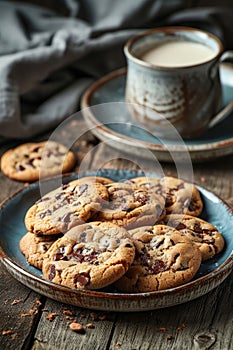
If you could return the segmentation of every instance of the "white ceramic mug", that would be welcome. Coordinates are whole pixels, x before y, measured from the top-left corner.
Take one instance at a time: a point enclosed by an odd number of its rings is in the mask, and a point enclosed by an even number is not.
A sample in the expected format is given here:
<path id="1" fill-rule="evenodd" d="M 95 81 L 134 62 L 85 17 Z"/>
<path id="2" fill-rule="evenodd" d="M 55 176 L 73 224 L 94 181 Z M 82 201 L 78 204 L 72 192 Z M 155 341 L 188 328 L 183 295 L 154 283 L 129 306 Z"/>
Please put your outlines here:
<path id="1" fill-rule="evenodd" d="M 131 38 L 126 44 L 124 49 L 128 65 L 126 87 L 126 100 L 129 104 L 129 108 L 132 114 L 140 124 L 144 125 L 155 135 L 162 138 L 170 138 L 168 123 L 173 125 L 183 138 L 194 138 L 199 136 L 209 128 L 224 118 L 233 108 L 233 102 L 221 111 L 222 95 L 219 73 L 219 63 L 228 59 L 233 59 L 233 51 L 223 52 L 223 46 L 220 40 L 210 33 L 197 29 L 186 27 L 164 27 L 146 31 Z M 178 53 L 180 54 L 177 63 L 175 60 Z M 162 52 L 162 46 L 169 51 Z"/>

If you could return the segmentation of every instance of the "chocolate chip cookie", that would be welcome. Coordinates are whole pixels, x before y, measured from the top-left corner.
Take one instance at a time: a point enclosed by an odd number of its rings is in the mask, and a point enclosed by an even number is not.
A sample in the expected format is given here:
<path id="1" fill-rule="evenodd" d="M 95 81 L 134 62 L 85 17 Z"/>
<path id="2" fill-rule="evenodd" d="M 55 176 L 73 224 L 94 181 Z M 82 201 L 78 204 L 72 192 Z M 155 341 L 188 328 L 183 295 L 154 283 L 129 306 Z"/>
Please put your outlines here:
<path id="1" fill-rule="evenodd" d="M 109 202 L 106 202 L 100 213 L 98 213 L 96 220 L 111 222 L 129 229 L 139 226 L 150 225 L 155 223 L 165 215 L 164 206 L 164 202 L 162 197 L 149 192 L 148 190 L 130 183 L 112 183 L 106 186 L 109 196 Z"/>
<path id="2" fill-rule="evenodd" d="M 200 250 L 202 255 L 202 259 L 203 261 L 213 257 L 214 255 L 219 253 L 223 250 L 224 246 L 224 239 L 222 235 L 215 226 L 199 218 L 187 215 L 168 215 L 162 220 L 165 224 L 175 228 L 184 234 L 194 242 Z"/>
<path id="3" fill-rule="evenodd" d="M 29 264 L 39 269 L 42 269 L 42 264 L 48 250 L 55 241 L 55 240 L 59 238 L 61 236 L 53 236 L 55 235 L 49 236 L 50 235 L 44 236 L 37 236 L 34 234 L 29 232 L 24 235 L 20 241 L 20 249 L 21 251 L 25 256 Z"/>
<path id="4" fill-rule="evenodd" d="M 108 286 L 124 275 L 133 261 L 135 254 L 135 247 L 129 235 L 125 229 L 110 223 L 92 222 L 73 228 L 69 231 L 52 245 L 48 252 L 47 257 L 44 261 L 42 270 L 44 278 L 56 283 L 64 285 L 72 288 L 81 289 L 99 289 Z"/>
<path id="5" fill-rule="evenodd" d="M 68 231 L 72 227 L 82 224 L 92 217 L 96 212 L 100 210 L 104 201 L 108 200 L 108 192 L 105 186 L 99 183 L 88 182 L 88 180 L 80 183 L 78 179 L 67 184 L 64 184 L 59 188 L 45 195 L 32 206 L 27 212 L 25 218 L 25 223 L 27 230 L 33 233 L 38 234 L 50 235 Z"/>
<path id="6" fill-rule="evenodd" d="M 131 292 L 135 293 L 144 292 L 149 292 L 167 289 L 179 286 L 189 281 L 194 277 L 200 266 L 201 262 L 201 253 L 195 244 L 183 234 L 171 227 L 163 225 L 153 226 L 153 233 L 143 232 L 143 228 L 140 228 L 141 234 L 134 235 L 136 251 L 135 259 L 131 266 L 125 275 L 114 284 L 118 290 L 125 292 Z"/>
<path id="7" fill-rule="evenodd" d="M 1 159 L 1 170 L 6 176 L 19 181 L 25 181 L 30 182 L 38 180 L 39 178 L 46 177 L 70 171 L 74 167 L 76 160 L 74 153 L 70 151 L 64 146 L 56 142 L 51 141 L 45 142 L 23 144 L 13 149 L 11 149 L 4 153 Z"/>
<path id="8" fill-rule="evenodd" d="M 154 193 L 163 197 L 165 201 L 166 214 L 185 214 L 194 216 L 198 216 L 202 211 L 203 207 L 203 203 L 201 199 L 200 194 L 197 188 L 192 184 L 177 178 L 169 177 L 158 178 L 144 177 L 134 178 L 127 181 L 146 189 L 150 192 Z"/>

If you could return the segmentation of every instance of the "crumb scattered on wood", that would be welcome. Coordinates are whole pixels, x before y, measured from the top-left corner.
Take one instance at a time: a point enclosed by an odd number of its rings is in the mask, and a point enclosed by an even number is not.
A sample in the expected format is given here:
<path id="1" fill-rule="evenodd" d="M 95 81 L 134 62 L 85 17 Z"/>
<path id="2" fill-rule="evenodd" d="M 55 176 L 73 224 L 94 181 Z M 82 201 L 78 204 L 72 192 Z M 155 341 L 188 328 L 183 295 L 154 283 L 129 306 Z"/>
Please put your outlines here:
<path id="1" fill-rule="evenodd" d="M 160 327 L 160 331 L 164 333 L 167 332 L 167 328 L 165 327 Z"/>
<path id="2" fill-rule="evenodd" d="M 74 318 L 71 316 L 65 316 L 65 319 L 68 320 L 72 320 Z"/>
<path id="3" fill-rule="evenodd" d="M 23 299 L 14 299 L 11 304 L 12 305 L 13 305 L 17 304 L 23 301 Z"/>
<path id="4" fill-rule="evenodd" d="M 166 338 L 168 340 L 172 340 L 173 339 L 172 335 L 167 335 Z"/>
<path id="5" fill-rule="evenodd" d="M 183 330 L 188 327 L 187 326 L 186 324 L 182 324 L 182 325 L 176 328 L 177 333 L 178 332 Z"/>
<path id="6" fill-rule="evenodd" d="M 42 305 L 42 302 L 38 299 L 36 299 L 35 304 L 38 308 L 39 307 Z"/>
<path id="7" fill-rule="evenodd" d="M 13 333 L 11 336 L 12 339 L 16 339 L 19 335 L 18 333 Z"/>
<path id="8" fill-rule="evenodd" d="M 98 315 L 98 320 L 101 320 L 102 321 L 106 319 L 108 317 L 105 315 L 100 315 L 99 317 Z"/>
<path id="9" fill-rule="evenodd" d="M 116 349 L 117 348 L 120 348 L 122 344 L 118 342 L 115 344 Z"/>
<path id="10" fill-rule="evenodd" d="M 2 335 L 11 335 L 13 333 L 12 330 L 3 330 L 2 333 Z"/>
<path id="11" fill-rule="evenodd" d="M 93 323 L 89 323 L 85 325 L 87 326 L 86 327 L 90 329 L 94 329 L 95 327 Z"/>
<path id="12" fill-rule="evenodd" d="M 55 318 L 56 317 L 58 316 L 58 313 L 50 313 L 50 314 L 46 316 L 46 320 L 53 321 Z"/>
<path id="13" fill-rule="evenodd" d="M 96 314 L 98 313 L 91 312 L 90 315 L 91 320 L 94 321 L 98 320 L 102 321 L 106 319 L 107 317 L 105 314 L 101 315 Z"/>
<path id="14" fill-rule="evenodd" d="M 23 313 L 25 312 L 21 313 L 21 317 L 25 317 L 34 315 L 38 313 L 38 309 L 30 309 L 28 313 Z"/>
<path id="15" fill-rule="evenodd" d="M 44 312 L 48 312 L 48 309 L 46 308 L 44 308 L 40 311 Z"/>
<path id="16" fill-rule="evenodd" d="M 35 315 L 37 314 L 39 309 L 42 304 L 40 300 L 38 299 L 37 298 L 33 304 L 32 308 L 27 312 L 23 312 L 21 313 L 21 317 L 25 317 Z M 17 301 L 19 300 L 14 301 L 12 301 L 16 303 L 23 300 L 21 299 L 22 300 Z"/>
<path id="17" fill-rule="evenodd" d="M 62 313 L 67 316 L 73 316 L 73 314 L 71 310 L 64 309 L 63 311 L 62 309 Z"/>
<path id="18" fill-rule="evenodd" d="M 78 323 L 75 321 L 73 321 L 69 326 L 71 330 L 78 333 L 83 334 L 85 333 L 85 330 L 82 324 Z"/>

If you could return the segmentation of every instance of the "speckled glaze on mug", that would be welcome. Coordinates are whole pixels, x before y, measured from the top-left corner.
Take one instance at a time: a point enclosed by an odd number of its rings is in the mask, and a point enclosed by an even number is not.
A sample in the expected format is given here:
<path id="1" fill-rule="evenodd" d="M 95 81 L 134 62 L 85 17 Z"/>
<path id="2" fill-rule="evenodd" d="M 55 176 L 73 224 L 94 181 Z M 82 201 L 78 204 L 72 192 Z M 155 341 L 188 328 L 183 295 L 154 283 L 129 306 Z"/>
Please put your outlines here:
<path id="1" fill-rule="evenodd" d="M 129 104 L 129 109 L 138 122 L 144 125 L 158 137 L 170 137 L 168 130 L 168 121 L 172 124 L 183 138 L 193 138 L 199 136 L 207 129 L 211 119 L 219 109 L 221 104 L 221 88 L 219 76 L 219 61 L 223 51 L 223 47 L 218 38 L 211 34 L 197 29 L 184 27 L 165 27 L 163 28 L 153 29 L 132 37 L 127 43 L 125 47 L 125 54 L 127 59 L 128 67 L 126 87 L 126 100 Z M 144 61 L 140 58 L 144 53 L 161 43 L 172 41 L 189 41 L 205 45 L 214 52 L 212 56 L 208 61 L 193 65 L 187 65 L 179 67 L 167 67 L 155 65 Z"/>

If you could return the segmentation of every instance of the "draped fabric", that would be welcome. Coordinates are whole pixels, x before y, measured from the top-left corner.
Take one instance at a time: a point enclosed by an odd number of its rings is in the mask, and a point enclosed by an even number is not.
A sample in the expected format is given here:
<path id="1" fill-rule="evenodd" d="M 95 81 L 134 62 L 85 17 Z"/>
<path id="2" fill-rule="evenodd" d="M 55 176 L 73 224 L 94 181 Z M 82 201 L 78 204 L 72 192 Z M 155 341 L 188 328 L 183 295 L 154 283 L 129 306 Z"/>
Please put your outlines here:
<path id="1" fill-rule="evenodd" d="M 191 1 L 179 0 L 125 0 L 59 0 L 65 10 L 66 14 L 54 10 L 20 2 L 0 1 L 0 136 L 2 140 L 11 139 L 26 139 L 55 127 L 69 115 L 78 110 L 80 97 L 84 91 L 92 81 L 105 74 L 126 64 L 123 52 L 123 47 L 128 38 L 139 31 L 148 28 L 169 25 L 186 25 L 207 30 L 218 36 L 222 41 L 226 49 L 233 49 L 233 8 L 216 7 L 202 8 L 191 8 Z"/>

